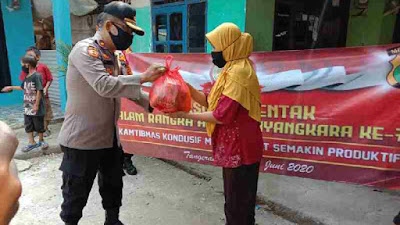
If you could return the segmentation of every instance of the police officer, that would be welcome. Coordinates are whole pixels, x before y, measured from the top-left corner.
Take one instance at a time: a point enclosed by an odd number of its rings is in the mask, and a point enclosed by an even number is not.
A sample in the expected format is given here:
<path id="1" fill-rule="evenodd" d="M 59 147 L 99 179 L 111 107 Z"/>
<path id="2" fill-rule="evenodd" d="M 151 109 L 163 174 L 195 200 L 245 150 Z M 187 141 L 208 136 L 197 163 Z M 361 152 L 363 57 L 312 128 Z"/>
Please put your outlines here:
<path id="1" fill-rule="evenodd" d="M 118 138 L 116 131 L 116 122 L 119 116 L 119 97 L 126 97 L 140 105 L 146 110 L 150 110 L 148 96 L 141 89 L 141 83 L 152 82 L 165 73 L 165 67 L 152 65 L 143 74 L 126 76 L 121 74 L 114 54 L 115 50 L 126 50 L 133 42 L 133 33 L 144 36 L 144 31 L 136 25 L 135 16 L 137 11 L 128 4 L 120 2 L 111 2 L 104 7 L 104 22 L 99 25 L 99 30 L 94 37 L 78 42 L 70 53 L 66 81 L 68 96 L 64 122 L 59 135 L 59 142 L 64 153 L 63 159 L 60 169 L 63 173 L 62 193 L 64 200 L 61 206 L 62 210 L 60 215 L 65 224 L 77 224 L 82 216 L 82 211 L 85 206 L 95 178 L 98 173 L 99 192 L 102 198 L 102 205 L 106 212 L 106 218 L 105 225 L 121 225 L 119 218 L 119 210 L 121 206 L 123 184 L 122 153 L 119 147 Z"/>

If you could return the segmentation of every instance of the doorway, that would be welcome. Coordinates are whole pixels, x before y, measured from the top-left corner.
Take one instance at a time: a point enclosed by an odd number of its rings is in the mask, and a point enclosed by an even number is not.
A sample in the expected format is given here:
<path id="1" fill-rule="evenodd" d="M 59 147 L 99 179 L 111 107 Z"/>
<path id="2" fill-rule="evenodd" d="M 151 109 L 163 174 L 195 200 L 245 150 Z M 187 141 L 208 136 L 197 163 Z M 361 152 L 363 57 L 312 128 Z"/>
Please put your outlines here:
<path id="1" fill-rule="evenodd" d="M 10 74 L 8 58 L 7 49 L 6 43 L 4 26 L 2 13 L 1 6 L 0 4 L 0 56 L 1 54 L 0 61 L 0 90 L 5 86 L 11 85 L 11 78 Z"/>
<path id="2" fill-rule="evenodd" d="M 347 32 L 351 0 L 315 0 L 311 1 L 307 0 L 276 0 L 273 50 L 299 50 L 317 48 L 334 48 L 346 46 Z"/>

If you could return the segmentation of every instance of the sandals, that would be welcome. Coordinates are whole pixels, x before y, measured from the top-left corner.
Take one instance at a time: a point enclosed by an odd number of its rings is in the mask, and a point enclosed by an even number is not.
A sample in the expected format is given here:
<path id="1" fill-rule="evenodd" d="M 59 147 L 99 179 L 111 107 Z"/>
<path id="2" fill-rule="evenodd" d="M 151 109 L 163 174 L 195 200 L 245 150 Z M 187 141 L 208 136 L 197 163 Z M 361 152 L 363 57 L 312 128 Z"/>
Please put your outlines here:
<path id="1" fill-rule="evenodd" d="M 30 144 L 26 146 L 22 149 L 22 152 L 26 153 L 31 151 L 36 148 L 40 147 L 41 150 L 47 150 L 49 147 L 48 143 L 44 142 L 39 142 L 35 144 Z"/>
<path id="2" fill-rule="evenodd" d="M 41 147 L 41 150 L 47 150 L 49 147 L 48 143 L 47 143 L 43 141 L 44 142 L 39 142 L 39 146 Z"/>
<path id="3" fill-rule="evenodd" d="M 36 144 L 30 144 L 26 146 L 22 149 L 22 152 L 26 153 L 40 146 L 40 144 L 38 143 L 34 143 Z"/>

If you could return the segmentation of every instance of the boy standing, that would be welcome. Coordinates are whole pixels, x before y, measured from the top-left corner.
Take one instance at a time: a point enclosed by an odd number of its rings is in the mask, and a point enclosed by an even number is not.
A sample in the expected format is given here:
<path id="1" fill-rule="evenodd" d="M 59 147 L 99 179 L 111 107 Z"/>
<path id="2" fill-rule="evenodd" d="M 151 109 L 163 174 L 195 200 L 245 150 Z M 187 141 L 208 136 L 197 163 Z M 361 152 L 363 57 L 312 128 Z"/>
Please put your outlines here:
<path id="1" fill-rule="evenodd" d="M 32 46 L 27 48 L 25 57 L 26 56 L 30 56 L 34 57 L 37 61 L 37 65 L 36 70 L 42 77 L 42 82 L 44 98 L 46 111 L 44 119 L 44 126 L 45 130 L 44 137 L 48 137 L 51 133 L 48 127 L 48 126 L 50 122 L 53 118 L 53 113 L 49 96 L 49 90 L 51 83 L 52 85 L 53 77 L 51 73 L 51 72 L 47 66 L 47 65 L 40 63 L 39 62 L 41 56 L 41 52 L 36 47 Z M 24 80 L 27 75 L 23 70 L 18 78 L 22 81 L 24 81 Z"/>
<path id="2" fill-rule="evenodd" d="M 38 147 L 44 150 L 48 148 L 48 144 L 44 141 L 43 137 L 43 133 L 45 132 L 44 124 L 45 108 L 43 93 L 42 76 L 38 73 L 36 71 L 37 62 L 35 58 L 31 56 L 26 56 L 21 59 L 22 69 L 27 75 L 24 80 L 21 86 L 8 86 L 3 88 L 1 92 L 9 92 L 13 90 L 24 90 L 24 120 L 25 130 L 28 134 L 29 140 L 29 144 L 23 148 L 22 152 L 28 152 Z M 39 141 L 37 144 L 35 141 L 33 132 L 36 131 L 39 135 Z"/>

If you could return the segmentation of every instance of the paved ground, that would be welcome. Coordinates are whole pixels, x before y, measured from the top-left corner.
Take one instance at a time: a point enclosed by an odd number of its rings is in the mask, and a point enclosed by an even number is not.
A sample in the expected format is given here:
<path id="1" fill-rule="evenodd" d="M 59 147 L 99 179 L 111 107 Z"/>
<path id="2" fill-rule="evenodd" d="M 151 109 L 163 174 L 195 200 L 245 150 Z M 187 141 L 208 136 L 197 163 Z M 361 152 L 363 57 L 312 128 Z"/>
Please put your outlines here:
<path id="1" fill-rule="evenodd" d="M 258 188 L 258 194 L 260 199 L 259 204 L 264 210 L 269 211 L 283 218 L 296 224 L 307 225 L 390 225 L 393 218 L 400 210 L 400 193 L 376 190 L 372 188 L 356 185 L 341 183 L 321 181 L 303 178 L 292 177 L 269 174 L 260 174 L 260 178 Z M 201 171 L 201 173 L 213 178 L 212 181 L 216 181 L 218 176 L 222 180 L 222 176 L 217 168 L 183 162 L 181 164 L 188 168 L 189 171 Z"/>
<path id="2" fill-rule="evenodd" d="M 191 175 L 169 164 L 153 158 L 137 157 L 135 161 L 139 168 L 139 175 L 124 177 L 124 205 L 121 211 L 121 219 L 128 225 L 140 224 L 151 225 L 213 225 L 224 224 L 223 203 L 224 203 L 222 191 L 219 187 L 215 187 L 212 182 L 208 182 Z M 23 185 L 23 194 L 20 201 L 20 211 L 10 225 L 24 225 L 63 224 L 58 217 L 62 200 L 60 188 L 61 184 L 61 172 L 57 170 L 61 160 L 61 154 L 46 156 L 30 160 L 32 167 L 20 175 Z M 88 204 L 85 209 L 83 218 L 80 224 L 85 225 L 95 225 L 104 223 L 104 217 L 97 185 L 95 183 Z M 294 224 L 260 208 L 257 212 L 257 220 L 259 225 L 289 225 Z M 222 182 L 217 178 L 218 182 Z"/>
<path id="3" fill-rule="evenodd" d="M 260 174 L 257 219 L 258 225 L 289 224 L 312 225 L 392 225 L 391 221 L 400 209 L 400 192 L 377 191 L 371 188 L 354 185 L 267 174 Z M 134 177 L 125 177 L 124 198 L 124 207 L 121 213 L 123 220 L 128 224 L 143 224 L 147 225 L 158 224 L 224 224 L 221 170 L 215 167 L 186 163 L 179 163 L 137 156 L 135 162 L 139 170 L 139 175 Z M 60 190 L 61 180 L 61 173 L 57 170 L 61 160 L 61 154 L 43 156 L 40 150 L 27 154 L 19 152 L 17 158 L 24 159 L 38 156 L 42 157 L 17 162 L 25 171 L 20 175 L 23 183 L 23 195 L 21 199 L 21 209 L 12 225 L 41 224 L 62 224 L 58 218 L 62 198 Z M 95 186 L 85 213 L 85 217 L 81 224 L 102 224 L 104 218 L 100 202 L 100 197 Z M 54 134 L 47 140 L 50 144 L 52 152 L 60 152 L 56 140 L 57 133 L 60 128 L 60 124 L 51 125 Z M 26 140 L 25 132 L 21 129 L 16 131 L 22 145 Z"/>
<path id="4" fill-rule="evenodd" d="M 6 123 L 11 127 L 16 129 L 17 128 L 22 128 L 24 125 L 24 114 L 22 102 L 21 104 L 13 105 L 15 106 L 0 107 L 0 120 Z M 52 105 L 53 115 L 54 113 L 54 119 L 59 119 L 63 117 L 63 114 L 59 105 Z"/>
<path id="5" fill-rule="evenodd" d="M 21 152 L 22 148 L 28 144 L 28 141 L 27 136 L 23 128 L 19 129 L 15 129 L 15 131 L 19 139 L 19 145 L 16 153 L 15 156 L 16 159 L 21 159 L 23 160 L 41 156 L 45 154 L 58 153 L 62 152 L 61 151 L 58 144 L 57 139 L 60 130 L 62 125 L 62 123 L 55 123 L 57 124 L 53 124 L 49 125 L 49 129 L 50 129 L 52 133 L 49 137 L 45 138 L 45 140 L 49 145 L 49 149 L 45 152 L 44 152 L 39 149 L 35 149 L 27 153 Z M 38 137 L 36 137 L 35 140 L 38 141 Z"/>

